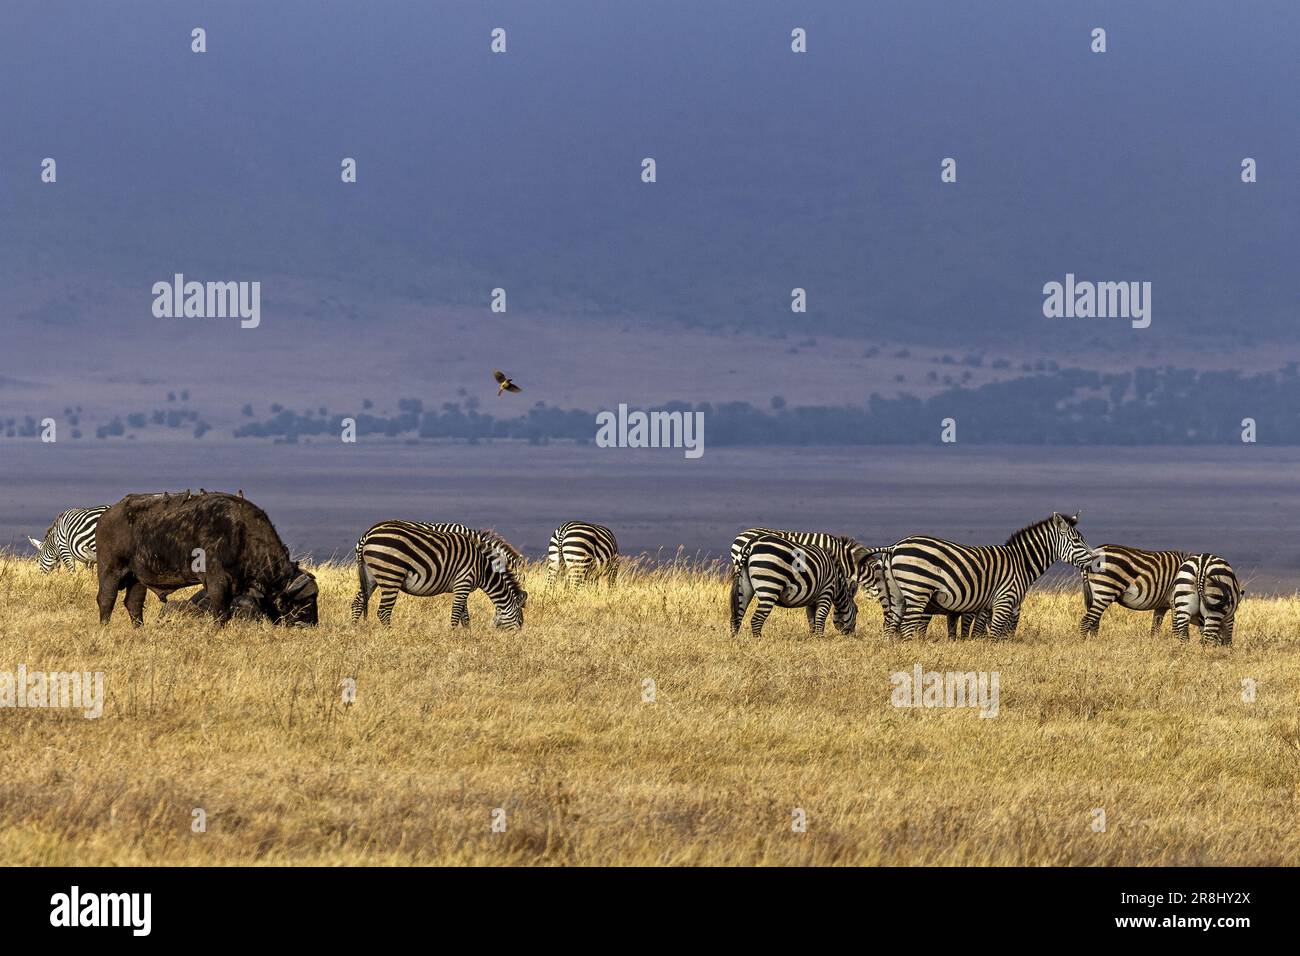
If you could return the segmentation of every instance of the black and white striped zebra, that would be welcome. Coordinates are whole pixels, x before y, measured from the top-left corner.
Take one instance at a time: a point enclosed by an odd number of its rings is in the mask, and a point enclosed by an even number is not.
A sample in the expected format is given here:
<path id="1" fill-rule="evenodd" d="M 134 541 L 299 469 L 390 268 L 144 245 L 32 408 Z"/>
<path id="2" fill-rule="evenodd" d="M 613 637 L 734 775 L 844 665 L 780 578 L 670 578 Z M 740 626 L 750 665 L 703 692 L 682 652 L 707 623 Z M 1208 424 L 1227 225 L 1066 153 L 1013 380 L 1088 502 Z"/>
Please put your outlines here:
<path id="1" fill-rule="evenodd" d="M 738 568 L 744 548 L 762 535 L 774 535 L 797 544 L 814 546 L 827 551 L 842 565 L 846 574 L 853 578 L 857 586 L 864 588 L 877 600 L 882 600 L 881 579 L 879 573 L 873 573 L 871 567 L 873 551 L 849 536 L 823 532 L 795 531 L 758 527 L 743 530 L 734 540 L 730 551 L 733 569 Z"/>
<path id="2" fill-rule="evenodd" d="M 408 522 L 426 530 L 460 533 L 475 537 L 487 547 L 500 564 L 502 563 L 518 579 L 522 581 L 526 568 L 526 560 L 523 554 L 513 546 L 499 533 L 490 529 L 473 528 L 461 523 L 449 522 Z"/>
<path id="3" fill-rule="evenodd" d="M 1082 570 L 1092 559 L 1092 553 L 1076 527 L 1079 516 L 1053 515 L 1016 532 L 1001 546 L 969 546 L 926 536 L 910 536 L 879 552 L 889 556 L 889 575 L 897 587 L 895 600 L 902 638 L 922 635 L 932 613 L 989 613 L 988 632 L 998 638 L 1014 631 L 1023 598 L 1033 583 L 1058 559 Z"/>
<path id="4" fill-rule="evenodd" d="M 559 526 L 551 535 L 548 547 L 548 586 L 561 574 L 565 583 L 582 584 L 603 576 L 611 587 L 616 583 L 619 567 L 619 555 L 617 541 L 613 532 L 608 527 L 581 521 L 570 521 Z"/>
<path id="5" fill-rule="evenodd" d="M 1172 601 L 1174 634 L 1181 640 L 1187 641 L 1189 624 L 1196 624 L 1200 630 L 1202 643 L 1232 644 L 1236 610 L 1245 592 L 1228 562 L 1216 554 L 1203 553 L 1189 556 L 1178 568 L 1175 578 Z"/>
<path id="6" fill-rule="evenodd" d="M 756 596 L 757 604 L 751 620 L 751 633 L 758 638 L 773 606 L 806 608 L 811 634 L 824 635 L 826 617 L 833 611 L 835 627 L 843 633 L 852 633 L 856 625 L 856 578 L 847 573 L 840 559 L 830 551 L 816 545 L 796 543 L 773 534 L 762 534 L 751 539 L 744 545 L 733 569 L 731 595 L 731 634 L 737 634 L 749 604 Z"/>
<path id="7" fill-rule="evenodd" d="M 881 606 L 884 619 L 884 631 L 887 636 L 900 636 L 901 616 L 903 603 L 901 593 L 893 579 L 890 569 L 892 555 L 887 552 L 870 552 L 861 581 L 862 587 L 874 597 Z M 932 598 L 927 608 L 928 615 L 944 613 L 947 623 L 948 639 L 971 636 L 986 631 L 989 617 L 988 610 L 983 610 L 976 614 L 949 613 L 940 608 Z M 1018 613 L 1010 628 L 1013 634 L 1018 618 Z"/>
<path id="8" fill-rule="evenodd" d="M 351 606 L 353 623 L 367 614 L 369 600 L 376 587 L 380 592 L 378 617 L 382 625 L 391 625 L 392 610 L 399 591 L 418 596 L 430 596 L 450 592 L 454 594 L 451 624 L 469 626 L 468 599 L 471 592 L 481 588 L 494 605 L 493 627 L 522 628 L 527 594 L 500 555 L 474 533 L 436 530 L 426 523 L 394 520 L 376 523 L 359 540 L 356 548 L 359 588 Z"/>
<path id="9" fill-rule="evenodd" d="M 1172 605 L 1174 583 L 1179 568 L 1188 557 L 1187 553 L 1176 551 L 1152 551 L 1112 544 L 1105 544 L 1095 549 L 1093 561 L 1082 572 L 1085 613 L 1078 629 L 1085 636 L 1098 634 L 1100 618 L 1113 602 L 1132 610 L 1153 612 L 1151 633 L 1156 634 L 1166 613 Z"/>
<path id="10" fill-rule="evenodd" d="M 28 541 L 38 550 L 39 566 L 42 572 L 51 572 L 59 562 L 69 571 L 75 570 L 76 562 L 83 562 L 88 568 L 96 564 L 96 534 L 99 518 L 110 507 L 106 505 L 88 509 L 70 509 L 59 515 L 46 531 L 44 539 L 39 541 L 29 536 Z"/>

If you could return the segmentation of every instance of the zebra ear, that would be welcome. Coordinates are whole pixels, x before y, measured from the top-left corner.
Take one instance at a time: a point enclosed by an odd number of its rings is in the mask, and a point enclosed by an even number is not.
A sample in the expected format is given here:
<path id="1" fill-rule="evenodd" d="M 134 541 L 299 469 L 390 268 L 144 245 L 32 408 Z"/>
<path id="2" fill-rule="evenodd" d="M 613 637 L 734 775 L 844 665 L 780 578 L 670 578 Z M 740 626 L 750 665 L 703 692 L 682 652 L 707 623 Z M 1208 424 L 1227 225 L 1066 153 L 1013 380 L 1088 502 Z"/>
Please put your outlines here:
<path id="1" fill-rule="evenodd" d="M 28 540 L 35 549 L 40 550 L 42 546 L 43 542 L 28 536 Z"/>

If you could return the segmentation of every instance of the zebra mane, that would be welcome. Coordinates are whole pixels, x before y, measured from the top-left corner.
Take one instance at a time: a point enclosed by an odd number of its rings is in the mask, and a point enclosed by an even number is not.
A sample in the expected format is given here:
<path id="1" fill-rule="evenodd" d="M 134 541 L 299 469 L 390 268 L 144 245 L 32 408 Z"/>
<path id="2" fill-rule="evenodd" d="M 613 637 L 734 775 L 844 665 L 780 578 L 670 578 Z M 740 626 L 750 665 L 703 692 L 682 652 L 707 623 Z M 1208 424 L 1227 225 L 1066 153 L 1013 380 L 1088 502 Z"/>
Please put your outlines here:
<path id="1" fill-rule="evenodd" d="M 521 562 L 524 558 L 524 555 L 512 545 L 499 533 L 492 529 L 478 529 L 478 533 L 483 537 L 485 541 L 494 546 L 498 546 L 516 560 Z"/>
<path id="2" fill-rule="evenodd" d="M 1016 540 L 1025 536 L 1030 532 L 1045 525 L 1051 524 L 1055 515 L 1053 515 L 1025 526 L 1018 530 L 1008 537 L 1005 543 L 1007 545 L 1012 545 Z"/>

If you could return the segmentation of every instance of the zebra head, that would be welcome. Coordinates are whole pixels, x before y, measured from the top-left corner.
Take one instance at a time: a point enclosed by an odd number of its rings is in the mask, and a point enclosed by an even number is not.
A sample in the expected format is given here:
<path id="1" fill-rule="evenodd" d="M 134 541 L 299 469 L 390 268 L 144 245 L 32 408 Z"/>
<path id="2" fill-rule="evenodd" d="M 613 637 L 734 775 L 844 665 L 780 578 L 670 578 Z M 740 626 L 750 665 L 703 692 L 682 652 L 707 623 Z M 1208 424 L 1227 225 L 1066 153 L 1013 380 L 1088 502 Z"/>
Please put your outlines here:
<path id="1" fill-rule="evenodd" d="M 857 589 L 857 579 L 840 574 L 833 598 L 833 622 L 836 629 L 845 634 L 853 634 L 856 628 L 857 608 L 855 597 Z"/>
<path id="2" fill-rule="evenodd" d="M 494 605 L 493 627 L 514 630 L 522 629 L 524 625 L 524 609 L 528 596 L 510 570 L 490 561 L 494 579 L 485 589 Z"/>
<path id="3" fill-rule="evenodd" d="M 29 536 L 28 540 L 38 553 L 40 571 L 46 573 L 51 572 L 57 563 L 57 548 L 54 541 L 53 526 L 47 530 L 44 540 L 40 541 Z"/>
<path id="4" fill-rule="evenodd" d="M 883 554 L 879 551 L 870 549 L 858 544 L 852 550 L 855 577 L 860 588 L 865 589 L 876 602 L 883 602 L 887 595 L 886 577 L 887 573 Z"/>
<path id="5" fill-rule="evenodd" d="M 1070 564 L 1081 570 L 1087 570 L 1093 563 L 1095 555 L 1077 529 L 1077 524 L 1082 512 L 1077 512 L 1073 515 L 1053 514 L 1051 521 L 1051 528 L 1055 559 Z"/>

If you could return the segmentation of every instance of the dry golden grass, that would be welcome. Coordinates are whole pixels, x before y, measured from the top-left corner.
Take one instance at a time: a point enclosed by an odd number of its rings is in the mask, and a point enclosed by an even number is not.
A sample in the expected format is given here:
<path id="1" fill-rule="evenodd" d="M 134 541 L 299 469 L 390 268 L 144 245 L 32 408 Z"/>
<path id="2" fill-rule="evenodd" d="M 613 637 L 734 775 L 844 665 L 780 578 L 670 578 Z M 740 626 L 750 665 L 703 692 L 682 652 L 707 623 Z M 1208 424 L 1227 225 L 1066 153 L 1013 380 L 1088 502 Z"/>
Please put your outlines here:
<path id="1" fill-rule="evenodd" d="M 0 858 L 10 864 L 1300 864 L 1300 830 L 1294 824 L 1300 792 L 1300 599 L 1246 599 L 1230 650 L 1147 635 L 1148 615 L 1109 610 L 1099 638 L 1083 642 L 1074 631 L 1082 604 L 1076 592 L 1032 594 L 1015 640 L 946 642 L 936 620 L 926 641 L 890 642 L 879 636 L 880 611 L 864 606 L 857 637 L 809 638 L 802 612 L 776 610 L 760 641 L 727 635 L 726 591 L 721 578 L 687 570 L 627 573 L 618 588 L 547 594 L 535 567 L 525 631 L 493 632 L 484 595 L 472 597 L 469 633 L 449 630 L 449 598 L 399 598 L 393 629 L 346 623 L 355 580 L 352 568 L 321 568 L 323 626 L 313 629 L 158 620 L 151 597 L 143 630 L 131 629 L 120 606 L 107 630 L 96 626 L 93 573 L 40 575 L 32 560 L 0 559 L 0 669 L 104 671 L 107 703 L 99 720 L 54 710 L 0 710 Z M 973 710 L 898 710 L 890 705 L 890 675 L 918 663 L 928 670 L 997 671 L 1001 676 L 1000 714 L 984 720 Z M 357 681 L 357 703 L 344 707 L 340 685 L 347 676 Z M 190 830 L 194 807 L 207 810 L 207 832 Z M 1093 832 L 1093 807 L 1106 809 L 1107 832 Z M 807 832 L 792 832 L 795 807 L 807 812 Z M 493 808 L 505 808 L 506 832 L 492 831 Z M 1244 678 L 1258 682 L 1255 702 L 1241 699 Z M 647 677 L 656 683 L 655 703 L 641 700 Z"/>

